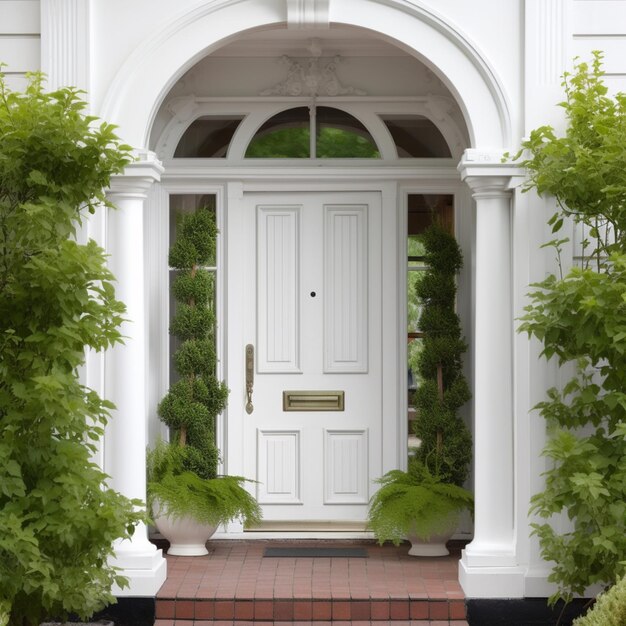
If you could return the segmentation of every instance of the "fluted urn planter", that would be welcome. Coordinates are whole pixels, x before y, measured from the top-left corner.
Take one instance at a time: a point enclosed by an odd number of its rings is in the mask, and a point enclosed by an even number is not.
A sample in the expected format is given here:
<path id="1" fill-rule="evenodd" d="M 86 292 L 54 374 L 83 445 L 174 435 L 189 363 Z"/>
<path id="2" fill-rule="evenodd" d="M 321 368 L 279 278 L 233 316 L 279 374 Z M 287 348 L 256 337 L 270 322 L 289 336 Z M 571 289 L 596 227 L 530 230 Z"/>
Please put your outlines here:
<path id="1" fill-rule="evenodd" d="M 209 554 L 205 544 L 216 531 L 217 526 L 200 523 L 188 516 L 179 516 L 173 517 L 161 514 L 157 502 L 154 507 L 154 523 L 159 531 L 170 543 L 168 554 L 176 556 L 203 556 Z"/>
<path id="2" fill-rule="evenodd" d="M 441 528 L 427 539 L 423 539 L 411 533 L 408 536 L 411 546 L 408 554 L 412 556 L 431 557 L 438 557 L 450 555 L 446 545 L 455 533 L 460 521 L 460 512 L 454 512 L 449 515 L 448 518 L 441 521 Z"/>

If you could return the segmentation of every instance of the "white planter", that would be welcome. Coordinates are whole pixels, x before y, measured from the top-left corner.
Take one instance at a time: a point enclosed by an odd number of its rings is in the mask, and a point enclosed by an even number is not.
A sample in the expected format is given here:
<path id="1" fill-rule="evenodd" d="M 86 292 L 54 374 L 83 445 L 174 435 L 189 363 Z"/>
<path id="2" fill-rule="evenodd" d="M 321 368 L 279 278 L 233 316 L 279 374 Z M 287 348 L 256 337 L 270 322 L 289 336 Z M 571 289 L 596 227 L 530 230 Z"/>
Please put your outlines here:
<path id="1" fill-rule="evenodd" d="M 218 527 L 200 523 L 189 517 L 177 517 L 173 518 L 168 515 L 161 515 L 157 503 L 154 507 L 154 523 L 158 530 L 170 543 L 167 554 L 178 556 L 202 556 L 207 555 L 206 542 L 215 532 Z"/>
<path id="2" fill-rule="evenodd" d="M 460 517 L 460 513 L 454 513 L 441 522 L 441 529 L 427 540 L 409 534 L 408 539 L 411 544 L 411 548 L 408 553 L 410 556 L 435 557 L 450 555 L 446 544 L 455 533 L 459 523 Z"/>

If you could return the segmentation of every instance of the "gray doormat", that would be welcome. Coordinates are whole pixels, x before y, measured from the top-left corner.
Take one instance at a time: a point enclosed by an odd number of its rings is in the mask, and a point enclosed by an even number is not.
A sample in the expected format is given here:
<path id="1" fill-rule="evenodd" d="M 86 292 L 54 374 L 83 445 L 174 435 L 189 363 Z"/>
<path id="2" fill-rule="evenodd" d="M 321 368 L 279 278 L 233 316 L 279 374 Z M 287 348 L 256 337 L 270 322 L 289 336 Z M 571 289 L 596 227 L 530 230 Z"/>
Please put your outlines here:
<path id="1" fill-rule="evenodd" d="M 366 548 L 344 547 L 267 547 L 264 552 L 263 557 L 287 557 L 334 558 L 338 557 L 361 558 L 367 558 L 368 554 Z"/>

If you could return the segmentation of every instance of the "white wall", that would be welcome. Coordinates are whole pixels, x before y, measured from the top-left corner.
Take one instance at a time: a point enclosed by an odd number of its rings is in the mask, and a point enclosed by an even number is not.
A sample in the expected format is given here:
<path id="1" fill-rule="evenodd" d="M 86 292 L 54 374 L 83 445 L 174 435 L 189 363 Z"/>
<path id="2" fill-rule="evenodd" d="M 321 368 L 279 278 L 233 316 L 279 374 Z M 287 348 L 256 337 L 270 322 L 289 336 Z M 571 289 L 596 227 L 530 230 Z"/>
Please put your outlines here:
<path id="1" fill-rule="evenodd" d="M 522 96 L 523 92 L 522 72 L 524 64 L 523 51 L 524 39 L 523 20 L 524 0 L 426 0 L 422 2 L 414 0 L 415 4 L 426 4 L 461 32 L 485 58 L 504 87 L 511 107 L 513 137 L 521 133 L 523 118 Z"/>

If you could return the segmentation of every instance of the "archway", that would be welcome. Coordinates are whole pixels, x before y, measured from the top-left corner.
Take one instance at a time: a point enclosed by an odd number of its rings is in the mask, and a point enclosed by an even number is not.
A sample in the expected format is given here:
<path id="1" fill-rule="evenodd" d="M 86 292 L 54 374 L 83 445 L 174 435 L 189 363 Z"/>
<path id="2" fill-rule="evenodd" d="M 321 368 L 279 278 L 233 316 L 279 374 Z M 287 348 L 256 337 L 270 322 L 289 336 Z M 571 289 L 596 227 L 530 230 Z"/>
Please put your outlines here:
<path id="1" fill-rule="evenodd" d="M 288 22 L 287 4 L 280 0 L 215 0 L 188 12 L 143 43 L 129 58 L 113 80 L 99 108 L 101 115 L 119 126 L 119 133 L 129 144 L 146 148 L 152 122 L 159 106 L 177 79 L 200 59 L 239 34 L 248 30 L 265 28 Z M 507 99 L 498 79 L 485 60 L 460 31 L 454 29 L 428 8 L 393 0 L 383 3 L 376 0 L 343 0 L 331 3 L 329 14 L 332 22 L 363 28 L 382 35 L 419 58 L 441 78 L 455 96 L 464 114 L 472 147 L 484 149 L 507 148 L 510 142 L 511 122 Z"/>

